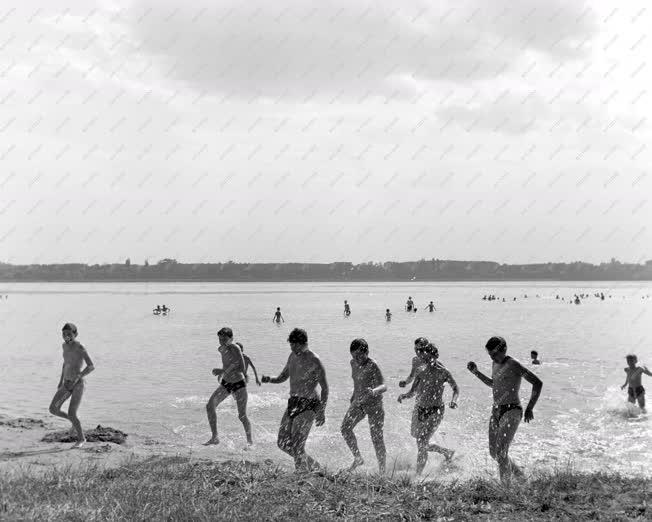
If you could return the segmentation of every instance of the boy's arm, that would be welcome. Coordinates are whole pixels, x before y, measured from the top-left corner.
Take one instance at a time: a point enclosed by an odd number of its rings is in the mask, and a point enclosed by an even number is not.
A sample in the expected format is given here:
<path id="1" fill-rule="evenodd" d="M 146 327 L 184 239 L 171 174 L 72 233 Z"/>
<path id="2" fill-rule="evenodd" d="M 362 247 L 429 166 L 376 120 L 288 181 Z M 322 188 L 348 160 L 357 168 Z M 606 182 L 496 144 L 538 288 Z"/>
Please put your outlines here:
<path id="1" fill-rule="evenodd" d="M 624 370 L 626 374 L 626 378 L 625 382 L 621 387 L 621 389 L 623 389 L 628 386 L 629 380 L 629 373 L 627 368 L 624 369 Z"/>
<path id="2" fill-rule="evenodd" d="M 414 380 L 413 384 L 408 392 L 399 396 L 399 402 L 404 399 L 408 399 L 413 397 L 421 380 L 420 376 L 417 375 Z"/>
<path id="3" fill-rule="evenodd" d="M 647 367 L 648 366 L 642 366 L 642 372 L 649 376 L 652 376 L 652 371 L 651 373 Z"/>
<path id="4" fill-rule="evenodd" d="M 318 376 L 318 383 L 320 386 L 321 392 L 320 403 L 320 407 L 317 413 L 315 423 L 318 427 L 325 423 L 325 410 L 328 399 L 329 393 L 329 389 L 326 377 L 326 373 L 324 368 L 319 358 L 316 357 L 317 368 Z"/>
<path id="5" fill-rule="evenodd" d="M 285 366 L 281 373 L 277 377 L 273 377 L 262 375 L 262 383 L 272 383 L 276 384 L 285 382 L 289 377 L 289 358 Z"/>
<path id="6" fill-rule="evenodd" d="M 60 380 L 57 387 L 59 388 L 62 386 L 63 382 L 63 377 L 65 364 L 66 363 L 62 364 L 62 368 L 60 378 Z"/>
<path id="7" fill-rule="evenodd" d="M 379 385 L 372 389 L 372 395 L 377 396 L 387 391 L 387 387 L 386 387 L 382 373 L 379 367 L 376 364 L 375 369 L 375 381 Z"/>
<path id="8" fill-rule="evenodd" d="M 450 385 L 453 391 L 453 396 L 451 400 L 451 408 L 452 408 L 456 407 L 458 398 L 459 396 L 459 388 L 451 373 L 447 370 L 447 381 Z M 455 406 L 452 405 L 455 404 Z"/>
<path id="9" fill-rule="evenodd" d="M 473 362 L 469 362 L 467 365 L 467 369 L 480 380 L 489 387 L 493 387 L 493 380 L 485 375 L 477 369 L 477 365 Z"/>
<path id="10" fill-rule="evenodd" d="M 399 387 L 404 387 L 412 381 L 415 375 L 415 370 L 418 364 L 418 363 L 413 362 L 415 361 L 413 360 L 411 369 L 410 373 L 406 379 L 402 381 L 399 382 Z"/>
<path id="11" fill-rule="evenodd" d="M 532 385 L 532 394 L 525 411 L 524 418 L 525 422 L 528 422 L 534 418 L 533 413 L 533 409 L 539 398 L 542 388 L 543 383 L 537 376 L 519 363 L 515 363 L 520 367 L 522 377 Z"/>
<path id="12" fill-rule="evenodd" d="M 79 377 L 80 379 L 92 372 L 95 368 L 93 363 L 88 353 L 84 347 L 82 345 L 82 352 L 84 360 L 86 364 L 86 366 L 84 370 L 80 373 Z"/>
<path id="13" fill-rule="evenodd" d="M 256 383 L 260 385 L 260 381 L 258 376 L 257 371 L 253 363 L 249 357 L 247 357 L 247 360 L 249 367 L 250 365 L 254 373 Z"/>

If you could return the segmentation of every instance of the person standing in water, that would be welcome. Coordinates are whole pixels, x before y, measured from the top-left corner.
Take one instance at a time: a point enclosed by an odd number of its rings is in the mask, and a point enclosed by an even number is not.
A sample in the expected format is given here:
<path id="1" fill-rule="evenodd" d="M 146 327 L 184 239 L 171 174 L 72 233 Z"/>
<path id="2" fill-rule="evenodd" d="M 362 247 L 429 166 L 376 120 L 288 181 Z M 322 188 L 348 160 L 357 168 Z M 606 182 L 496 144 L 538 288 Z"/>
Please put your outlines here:
<path id="1" fill-rule="evenodd" d="M 350 401 L 350 406 L 343 420 L 341 427 L 341 432 L 349 448 L 353 454 L 354 460 L 349 470 L 353 470 L 364 463 L 353 431 L 357 424 L 366 417 L 368 418 L 371 437 L 378 463 L 380 473 L 384 473 L 386 465 L 386 452 L 383 435 L 384 420 L 385 416 L 382 399 L 382 395 L 387 389 L 380 369 L 375 361 L 369 357 L 369 348 L 367 342 L 363 339 L 356 339 L 350 344 L 352 379 L 353 377 L 354 389 Z"/>
<path id="2" fill-rule="evenodd" d="M 325 422 L 325 410 L 329 392 L 325 370 L 318 356 L 309 349 L 307 332 L 302 329 L 296 328 L 289 334 L 288 341 L 292 352 L 288 358 L 286 365 L 278 377 L 262 376 L 262 383 L 282 383 L 290 379 L 290 396 L 286 410 L 282 418 L 277 441 L 278 447 L 294 459 L 296 471 L 308 471 L 317 470 L 321 467 L 318 462 L 307 454 L 305 450 L 305 445 L 314 421 L 317 426 L 322 426 Z M 321 398 L 317 397 L 316 388 L 319 384 L 321 391 Z"/>
<path id="3" fill-rule="evenodd" d="M 273 322 L 279 324 L 282 322 L 280 321 L 285 322 L 283 317 L 282 316 L 280 307 L 277 307 L 276 311 L 273 318 Z"/>
<path id="4" fill-rule="evenodd" d="M 239 419 L 243 425 L 248 445 L 253 445 L 251 425 L 246 412 L 248 396 L 245 377 L 246 368 L 244 358 L 240 347 L 233 342 L 233 332 L 231 328 L 223 327 L 217 333 L 219 344 L 218 350 L 222 359 L 222 368 L 214 368 L 211 374 L 221 377 L 220 384 L 211 396 L 206 406 L 207 415 L 212 436 L 204 445 L 215 445 L 220 443 L 217 431 L 217 420 L 216 409 L 218 405 L 231 395 L 236 401 Z"/>
<path id="5" fill-rule="evenodd" d="M 434 301 L 430 301 L 430 302 L 427 306 L 428 309 L 431 313 L 436 310 L 435 306 L 433 302 Z"/>
<path id="6" fill-rule="evenodd" d="M 410 312 L 413 310 L 414 304 L 414 303 L 411 296 L 410 296 L 407 301 L 406 304 L 406 311 Z"/>
<path id="7" fill-rule="evenodd" d="M 471 361 L 467 365 L 468 370 L 486 385 L 492 388 L 493 396 L 493 405 L 489 423 L 488 439 L 490 455 L 498 464 L 501 481 L 505 484 L 509 484 L 513 473 L 520 476 L 524 473 L 509 457 L 509 449 L 523 415 L 523 409 L 520 402 L 519 392 L 521 383 L 523 378 L 532 385 L 531 397 L 525 411 L 524 419 L 526 423 L 534 419 L 533 411 L 542 390 L 542 381 L 516 360 L 506 355 L 507 345 L 504 338 L 495 336 L 489 339 L 485 347 L 492 362 L 492 378 L 488 377 L 478 370 L 476 363 Z"/>
<path id="8" fill-rule="evenodd" d="M 351 311 L 350 306 L 346 300 L 344 302 L 344 316 L 347 317 L 351 315 Z"/>
<path id="9" fill-rule="evenodd" d="M 72 323 L 66 323 L 62 329 L 62 336 L 64 340 L 62 347 L 64 360 L 59 384 L 49 407 L 49 412 L 54 415 L 70 421 L 77 436 L 77 442 L 71 447 L 80 449 L 86 441 L 77 412 L 83 396 L 85 385 L 84 377 L 96 369 L 85 347 L 76 340 L 78 333 L 77 327 Z M 61 409 L 64 402 L 70 398 L 68 413 L 64 413 Z M 82 371 L 82 364 L 86 365 Z"/>
<path id="10" fill-rule="evenodd" d="M 434 344 L 428 343 L 427 345 L 418 347 L 417 352 L 423 364 L 417 368 L 414 383 L 408 393 L 399 395 L 398 403 L 417 394 L 417 398 L 412 416 L 411 435 L 416 438 L 418 451 L 416 473 L 420 474 L 426 465 L 429 450 L 442 454 L 448 462 L 452 459 L 454 451 L 429 442 L 431 438 L 443 419 L 445 408 L 443 398 L 444 383 L 449 383 L 453 391 L 453 396 L 449 405 L 451 409 L 456 408 L 459 391 L 457 384 L 449 371 L 438 362 L 438 350 Z"/>
<path id="11" fill-rule="evenodd" d="M 642 384 L 642 375 L 645 374 L 652 377 L 652 374 L 645 365 L 641 367 L 637 366 L 638 359 L 636 355 L 631 354 L 626 356 L 626 360 L 628 367 L 624 369 L 626 376 L 625 384 L 622 385 L 621 390 L 628 386 L 628 402 L 634 404 L 637 402 L 642 412 L 645 413 L 645 390 Z"/>
<path id="12" fill-rule="evenodd" d="M 391 314 L 390 309 L 386 309 L 385 317 L 387 322 L 390 322 L 392 317 L 392 312 Z"/>

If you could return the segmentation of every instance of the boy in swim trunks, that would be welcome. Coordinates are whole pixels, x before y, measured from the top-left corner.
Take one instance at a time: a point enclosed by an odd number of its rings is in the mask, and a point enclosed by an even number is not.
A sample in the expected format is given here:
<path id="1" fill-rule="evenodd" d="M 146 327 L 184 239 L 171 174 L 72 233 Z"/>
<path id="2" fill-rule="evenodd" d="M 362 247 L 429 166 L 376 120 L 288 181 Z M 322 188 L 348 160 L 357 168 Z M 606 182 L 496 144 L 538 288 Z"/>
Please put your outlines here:
<path id="1" fill-rule="evenodd" d="M 386 309 L 386 315 L 385 313 L 386 321 L 390 323 L 392 315 L 390 311 L 390 309 Z"/>
<path id="2" fill-rule="evenodd" d="M 280 324 L 282 322 L 280 321 L 285 322 L 280 310 L 280 307 L 277 307 L 276 311 L 273 318 L 273 322 L 275 322 L 278 324 Z"/>
<path id="3" fill-rule="evenodd" d="M 638 359 L 636 355 L 631 354 L 626 356 L 628 367 L 624 369 L 626 376 L 625 384 L 622 385 L 621 390 L 628 386 L 628 402 L 633 403 L 637 402 L 642 412 L 645 413 L 645 390 L 642 384 L 642 376 L 644 373 L 650 377 L 652 374 L 645 365 L 642 367 L 637 366 Z"/>
<path id="4" fill-rule="evenodd" d="M 244 354 L 244 347 L 242 343 L 236 342 L 235 344 L 241 349 L 245 363 L 245 382 L 249 383 L 248 378 L 248 370 L 250 366 L 254 373 L 256 385 L 260 386 L 262 384 L 258 377 L 256 369 L 251 359 L 248 355 Z"/>
<path id="5" fill-rule="evenodd" d="M 237 404 L 238 416 L 244 428 L 248 445 L 253 445 L 250 422 L 247 416 L 246 410 L 248 397 L 245 378 L 246 369 L 243 355 L 239 346 L 233 342 L 233 333 L 231 328 L 224 327 L 217 332 L 219 343 L 219 350 L 222 360 L 222 368 L 214 368 L 211 373 L 216 376 L 221 376 L 220 386 L 214 392 L 206 405 L 207 414 L 212 436 L 204 445 L 215 445 L 220 443 L 217 431 L 217 424 L 216 407 L 229 396 L 233 396 Z"/>
<path id="6" fill-rule="evenodd" d="M 62 345 L 64 362 L 58 388 L 49 407 L 49 413 L 70 421 L 77 436 L 77 442 L 71 447 L 80 449 L 86 441 L 77 413 L 83 394 L 85 386 L 84 377 L 94 370 L 94 365 L 87 351 L 76 339 L 78 333 L 76 325 L 67 322 L 62 329 L 62 336 L 65 341 Z M 70 398 L 70 402 L 67 414 L 61 411 L 62 404 Z M 82 363 L 87 366 L 82 370 Z"/>
<path id="7" fill-rule="evenodd" d="M 417 368 L 422 362 L 419 356 L 419 347 L 423 346 L 427 346 L 429 343 L 428 339 L 424 337 L 419 337 L 414 341 L 414 345 L 415 355 L 412 360 L 411 372 L 405 380 L 399 381 L 399 387 L 403 388 L 407 386 L 411 382 L 414 377 Z"/>
<path id="8" fill-rule="evenodd" d="M 360 453 L 355 435 L 353 431 L 356 425 L 367 416 L 372 440 L 377 458 L 380 473 L 384 473 L 386 465 L 386 451 L 383 437 L 384 413 L 382 395 L 387 389 L 381 372 L 376 362 L 369 357 L 369 348 L 367 342 L 363 339 L 355 339 L 350 346 L 352 375 L 354 386 L 349 408 L 342 422 L 341 432 L 354 457 L 354 461 L 348 470 L 352 470 L 365 463 Z"/>
<path id="9" fill-rule="evenodd" d="M 526 408 L 524 418 L 525 422 L 529 422 L 534 419 L 533 409 L 540 395 L 542 387 L 542 381 L 534 374 L 528 370 L 516 360 L 506 355 L 507 347 L 505 339 L 501 337 L 493 337 L 488 340 L 485 347 L 492 361 L 492 377 L 490 378 L 481 373 L 474 362 L 469 362 L 466 368 L 486 385 L 492 388 L 493 394 L 493 407 L 489 422 L 488 440 L 491 457 L 498 462 L 501 481 L 505 484 L 509 484 L 512 473 L 519 475 L 523 474 L 519 467 L 510 459 L 508 454 L 510 445 L 520 423 L 523 411 L 520 401 L 519 393 L 521 382 L 523 378 L 533 386 L 530 400 Z"/>
<path id="10" fill-rule="evenodd" d="M 449 461 L 452 457 L 455 451 L 430 443 L 430 439 L 442 421 L 444 413 L 443 389 L 445 383 L 449 383 L 453 391 L 453 396 L 449 405 L 451 409 L 456 408 L 459 391 L 458 387 L 450 372 L 438 361 L 438 350 L 434 344 L 428 343 L 427 345 L 418 347 L 417 352 L 423 364 L 416 368 L 414 383 L 408 393 L 399 395 L 398 402 L 400 403 L 405 399 L 411 398 L 416 393 L 417 397 L 412 418 L 411 435 L 416 438 L 418 451 L 416 473 L 420 474 L 426 465 L 429 451 L 434 451 L 443 455 Z"/>
<path id="11" fill-rule="evenodd" d="M 317 426 L 322 426 L 325 422 L 325 409 L 328 398 L 329 391 L 324 368 L 318 356 L 309 349 L 307 333 L 302 329 L 294 328 L 287 339 L 292 351 L 284 368 L 278 377 L 262 376 L 262 383 L 282 383 L 290 379 L 290 395 L 287 408 L 282 418 L 277 441 L 278 447 L 294 459 L 296 471 L 320 469 L 319 463 L 307 454 L 305 450 L 305 444 L 314 421 Z M 321 400 L 317 397 L 316 389 L 318 383 L 321 390 Z"/>
<path id="12" fill-rule="evenodd" d="M 428 309 L 431 313 L 436 310 L 435 306 L 433 302 L 434 301 L 430 301 L 430 302 L 427 306 Z"/>

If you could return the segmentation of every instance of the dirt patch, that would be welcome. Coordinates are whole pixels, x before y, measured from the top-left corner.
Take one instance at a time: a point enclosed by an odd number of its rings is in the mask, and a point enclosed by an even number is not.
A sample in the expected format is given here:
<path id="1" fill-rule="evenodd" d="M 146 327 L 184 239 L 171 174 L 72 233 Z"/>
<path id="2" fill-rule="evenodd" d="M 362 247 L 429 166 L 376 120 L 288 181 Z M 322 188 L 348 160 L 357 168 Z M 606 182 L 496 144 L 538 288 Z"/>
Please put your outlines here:
<path id="1" fill-rule="evenodd" d="M 39 419 L 27 418 L 17 418 L 15 419 L 4 419 L 0 420 L 0 426 L 17 429 L 28 429 L 45 428 L 46 426 L 45 422 Z"/>
<path id="2" fill-rule="evenodd" d="M 108 442 L 116 444 L 124 444 L 128 435 L 122 431 L 109 427 L 103 427 L 99 425 L 94 429 L 85 431 L 85 437 L 88 442 Z M 60 442 L 64 443 L 75 442 L 77 441 L 77 436 L 69 431 L 60 431 L 58 432 L 48 433 L 40 440 L 43 442 Z"/>

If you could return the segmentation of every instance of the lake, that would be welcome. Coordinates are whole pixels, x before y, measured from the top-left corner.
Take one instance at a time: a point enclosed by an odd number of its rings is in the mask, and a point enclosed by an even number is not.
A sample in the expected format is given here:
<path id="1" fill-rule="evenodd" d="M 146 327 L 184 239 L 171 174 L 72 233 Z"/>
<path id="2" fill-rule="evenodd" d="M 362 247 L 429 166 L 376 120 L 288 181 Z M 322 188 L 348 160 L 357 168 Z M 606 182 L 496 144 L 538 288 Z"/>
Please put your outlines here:
<path id="1" fill-rule="evenodd" d="M 625 354 L 635 352 L 641 363 L 652 363 L 652 284 L 648 282 L 410 283 L 0 283 L 0 319 L 6 337 L 0 355 L 0 415 L 40 417 L 65 426 L 46 412 L 61 373 L 61 327 L 67 320 L 79 326 L 79 340 L 88 350 L 97 368 L 89 377 L 80 415 L 85 428 L 106 424 L 128 432 L 132 441 L 157 441 L 172 451 L 191 449 L 201 456 L 223 456 L 239 452 L 246 443 L 232 398 L 217 408 L 221 446 L 203 448 L 210 435 L 204 405 L 218 384 L 210 369 L 221 366 L 216 333 L 221 326 L 230 326 L 261 374 L 278 375 L 290 354 L 286 338 L 293 326 L 307 329 L 310 347 L 324 362 L 331 391 L 325 426 L 313 429 L 307 445 L 308 452 L 333 468 L 347 465 L 352 460 L 339 429 L 351 392 L 349 343 L 356 337 L 364 337 L 370 345 L 370 355 L 379 363 L 387 382 L 385 435 L 389 468 L 404 469 L 415 464 L 416 445 L 409 428 L 413 401 L 397 404 L 398 382 L 409 374 L 414 338 L 425 335 L 439 346 L 441 362 L 449 368 L 460 386 L 459 409 L 448 410 L 434 441 L 456 450 L 459 456 L 450 467 L 442 464 L 440 455 L 432 454 L 425 473 L 458 477 L 497 472 L 487 450 L 486 433 L 492 392 L 465 369 L 471 359 L 487 374 L 492 366 L 483 345 L 491 335 L 502 335 L 508 342 L 508 354 L 529 365 L 529 350 L 538 349 L 543 364 L 533 370 L 545 383 L 531 424 L 521 424 L 510 454 L 530 472 L 540 467 L 614 471 L 647 475 L 652 454 L 652 422 L 647 415 L 630 416 L 623 390 Z M 278 425 L 287 401 L 289 384 L 256 386 L 250 374 L 249 414 L 257 444 L 249 456 L 290 461 L 275 446 Z M 356 431 L 368 471 L 376 469 L 366 419 Z M 154 316 L 151 308 L 164 303 L 174 311 L 167 316 Z M 419 312 L 410 314 L 403 310 L 408 295 L 415 300 Z M 569 304 L 569 296 L 581 293 L 592 295 L 580 305 Z M 287 323 L 277 327 L 271 320 L 279 305 Z M 520 389 L 523 403 L 528 401 L 531 387 L 525 381 Z M 343 317 L 343 300 L 350 302 L 352 316 Z M 433 299 L 438 311 L 429 314 L 424 306 Z M 484 294 L 496 294 L 497 301 L 482 301 Z M 390 324 L 384 317 L 386 307 L 394 313 Z M 598 291 L 606 294 L 604 301 L 591 296 Z M 649 377 L 642 383 L 652 389 Z"/>

